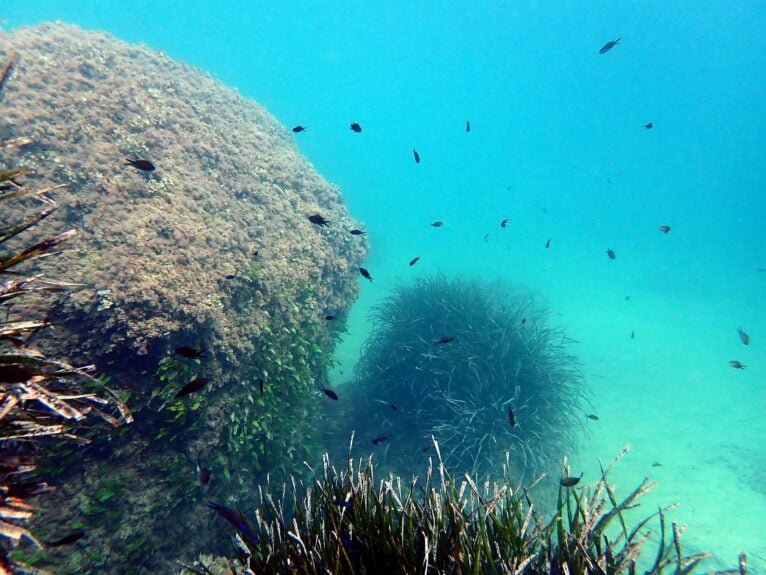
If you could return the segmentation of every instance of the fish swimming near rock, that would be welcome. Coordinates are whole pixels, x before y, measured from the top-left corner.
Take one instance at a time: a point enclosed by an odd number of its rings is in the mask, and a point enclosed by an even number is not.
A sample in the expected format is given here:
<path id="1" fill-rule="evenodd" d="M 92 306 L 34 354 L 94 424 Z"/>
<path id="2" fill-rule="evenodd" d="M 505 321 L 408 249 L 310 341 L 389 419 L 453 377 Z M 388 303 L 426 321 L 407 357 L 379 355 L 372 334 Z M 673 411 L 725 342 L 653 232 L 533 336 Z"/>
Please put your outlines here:
<path id="1" fill-rule="evenodd" d="M 591 420 L 599 420 L 599 418 L 597 415 L 593 414 L 588 414 L 586 417 Z"/>
<path id="2" fill-rule="evenodd" d="M 237 530 L 246 541 L 254 546 L 258 544 L 258 536 L 252 530 L 241 512 L 229 508 L 218 504 L 212 501 L 208 501 L 207 507 L 213 510 L 236 528 Z"/>
<path id="3" fill-rule="evenodd" d="M 147 160 L 143 159 L 138 159 L 132 160 L 127 158 L 124 165 L 133 167 L 141 171 L 150 172 L 154 171 L 156 169 L 155 165 L 151 162 Z"/>
<path id="4" fill-rule="evenodd" d="M 264 394 L 264 387 L 265 383 L 263 378 L 258 378 L 255 382 L 259 389 L 259 392 L 261 396 Z"/>
<path id="5" fill-rule="evenodd" d="M 198 359 L 202 358 L 206 355 L 207 351 L 203 348 L 198 350 L 189 346 L 181 346 L 174 349 L 176 354 L 182 357 L 190 359 Z"/>
<path id="6" fill-rule="evenodd" d="M 198 481 L 203 485 L 208 485 L 211 477 L 211 470 L 203 465 L 200 460 L 200 458 L 197 458 L 196 463 L 196 469 Z"/>
<path id="7" fill-rule="evenodd" d="M 567 487 L 572 487 L 578 484 L 581 479 L 583 475 L 582 473 L 579 477 L 569 476 L 560 478 L 560 485 Z"/>
<path id="8" fill-rule="evenodd" d="M 72 544 L 76 542 L 86 536 L 86 532 L 82 530 L 76 530 L 56 540 L 47 542 L 45 543 L 49 547 L 58 547 Z"/>
<path id="9" fill-rule="evenodd" d="M 607 250 L 606 253 L 608 255 L 609 259 L 614 260 L 616 259 L 616 255 L 614 251 L 611 248 Z"/>
<path id="10" fill-rule="evenodd" d="M 749 335 L 740 327 L 737 331 L 741 342 L 745 345 L 749 345 L 750 339 Z"/>
<path id="11" fill-rule="evenodd" d="M 667 234 L 671 231 L 671 227 L 667 225 L 662 225 L 658 227 L 658 228 L 662 233 Z"/>
<path id="12" fill-rule="evenodd" d="M 413 155 L 415 162 L 419 164 L 421 160 L 419 154 L 415 148 L 413 148 Z"/>
<path id="13" fill-rule="evenodd" d="M 607 42 L 599 51 L 599 54 L 604 54 L 609 51 L 619 43 L 621 39 L 621 37 L 618 38 L 612 41 Z"/>
<path id="14" fill-rule="evenodd" d="M 358 268 L 360 274 L 366 279 L 370 281 L 372 283 L 373 279 L 368 270 L 362 267 Z"/>
<path id="15" fill-rule="evenodd" d="M 362 235 L 366 235 L 366 232 L 362 230 L 358 229 L 351 229 L 349 233 L 353 235 L 358 235 L 356 236 Z"/>
<path id="16" fill-rule="evenodd" d="M 413 266 L 421 259 L 420 256 L 418 256 L 414 258 L 409 262 L 409 266 Z"/>
<path id="17" fill-rule="evenodd" d="M 196 377 L 177 391 L 175 397 L 178 398 L 183 397 L 197 392 L 201 390 L 209 383 L 209 379 L 201 377 Z"/>
<path id="18" fill-rule="evenodd" d="M 354 122 L 350 124 L 350 128 L 353 132 L 357 133 L 361 133 L 362 132 L 362 128 L 359 123 Z"/>
<path id="19" fill-rule="evenodd" d="M 324 316 L 324 319 L 328 321 L 332 321 L 336 319 L 338 317 L 329 313 L 328 315 Z"/>
<path id="20" fill-rule="evenodd" d="M 295 133 L 300 133 L 306 131 L 306 127 L 299 125 L 296 126 L 292 128 L 292 130 Z"/>
<path id="21" fill-rule="evenodd" d="M 308 217 L 309 221 L 314 224 L 320 226 L 329 226 L 329 220 L 326 220 L 322 215 L 318 214 L 314 214 Z"/>
<path id="22" fill-rule="evenodd" d="M 747 367 L 739 361 L 737 360 L 731 360 L 730 362 L 729 360 L 729 365 L 733 368 L 743 370 Z"/>
<path id="23" fill-rule="evenodd" d="M 336 392 L 330 389 L 325 387 L 321 387 L 320 389 L 326 396 L 335 401 L 339 401 L 339 397 Z"/>

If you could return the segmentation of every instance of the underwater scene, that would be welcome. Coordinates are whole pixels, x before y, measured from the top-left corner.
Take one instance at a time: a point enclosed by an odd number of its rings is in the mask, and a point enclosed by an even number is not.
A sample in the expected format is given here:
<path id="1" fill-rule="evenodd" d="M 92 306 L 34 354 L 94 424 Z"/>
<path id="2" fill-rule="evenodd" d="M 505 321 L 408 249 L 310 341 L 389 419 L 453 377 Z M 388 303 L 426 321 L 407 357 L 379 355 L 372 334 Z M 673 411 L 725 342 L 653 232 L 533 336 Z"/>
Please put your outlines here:
<path id="1" fill-rule="evenodd" d="M 203 1 L 26 0 L 0 3 L 0 574 L 71 575 L 424 574 L 603 575 L 766 574 L 766 40 L 766 4 L 758 2 L 493 2 Z"/>

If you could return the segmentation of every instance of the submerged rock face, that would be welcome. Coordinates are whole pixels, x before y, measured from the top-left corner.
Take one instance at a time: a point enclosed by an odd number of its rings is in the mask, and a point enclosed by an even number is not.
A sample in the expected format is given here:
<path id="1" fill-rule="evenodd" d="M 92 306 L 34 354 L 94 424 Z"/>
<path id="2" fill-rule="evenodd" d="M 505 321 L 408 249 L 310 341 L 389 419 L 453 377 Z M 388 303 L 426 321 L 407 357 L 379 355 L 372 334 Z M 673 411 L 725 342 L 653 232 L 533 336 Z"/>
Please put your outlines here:
<path id="1" fill-rule="evenodd" d="M 42 521 L 53 531 L 63 531 L 76 517 L 90 532 L 88 553 L 74 553 L 76 569 L 121 573 L 140 556 L 145 569 L 156 572 L 177 558 L 196 554 L 213 519 L 200 503 L 238 493 L 268 470 L 289 468 L 310 454 L 312 431 L 317 428 L 316 382 L 322 379 L 341 325 L 323 320 L 327 314 L 343 316 L 359 293 L 356 272 L 368 249 L 365 238 L 347 233 L 360 224 L 350 219 L 339 189 L 327 183 L 297 151 L 289 132 L 261 107 L 202 73 L 147 48 L 125 44 L 108 35 L 55 23 L 0 33 L 0 62 L 15 52 L 21 56 L 0 106 L 0 140 L 25 136 L 32 142 L 22 149 L 0 154 L 0 164 L 34 168 L 23 184 L 36 187 L 66 185 L 51 192 L 61 207 L 50 220 L 50 233 L 76 228 L 75 252 L 42 262 L 47 275 L 83 285 L 62 297 L 50 315 L 58 329 L 46 343 L 50 352 L 95 364 L 134 411 L 137 425 L 91 450 L 98 460 L 84 459 L 78 450 L 68 454 L 71 464 L 54 509 Z M 211 380 L 200 393 L 176 399 L 175 392 L 197 374 Z M 171 350 L 183 344 L 207 349 L 203 359 L 179 359 Z M 213 470 L 210 485 L 199 485 L 193 471 L 197 458 Z M 139 158 L 154 163 L 155 171 L 142 171 L 124 163 Z M 332 222 L 329 227 L 314 226 L 307 217 L 318 212 Z"/>

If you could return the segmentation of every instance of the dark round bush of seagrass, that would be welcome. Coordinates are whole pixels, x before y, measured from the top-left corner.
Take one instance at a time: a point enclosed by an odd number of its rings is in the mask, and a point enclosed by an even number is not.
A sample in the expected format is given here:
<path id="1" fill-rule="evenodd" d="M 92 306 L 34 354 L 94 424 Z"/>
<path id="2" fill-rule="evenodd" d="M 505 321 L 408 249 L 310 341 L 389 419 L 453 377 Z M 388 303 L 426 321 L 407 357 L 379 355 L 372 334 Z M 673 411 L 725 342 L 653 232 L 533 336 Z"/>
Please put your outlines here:
<path id="1" fill-rule="evenodd" d="M 482 473 L 498 469 L 506 460 L 518 476 L 538 473 L 554 467 L 566 453 L 571 453 L 584 420 L 587 391 L 576 358 L 569 352 L 569 341 L 561 329 L 549 325 L 549 313 L 535 304 L 532 297 L 520 295 L 504 284 L 472 279 L 450 279 L 437 274 L 396 289 L 373 312 L 374 326 L 357 366 L 351 397 L 355 413 L 351 420 L 360 437 L 370 441 L 390 465 L 402 469 L 417 468 L 430 451 L 432 434 L 441 443 L 443 460 L 451 469 Z"/>

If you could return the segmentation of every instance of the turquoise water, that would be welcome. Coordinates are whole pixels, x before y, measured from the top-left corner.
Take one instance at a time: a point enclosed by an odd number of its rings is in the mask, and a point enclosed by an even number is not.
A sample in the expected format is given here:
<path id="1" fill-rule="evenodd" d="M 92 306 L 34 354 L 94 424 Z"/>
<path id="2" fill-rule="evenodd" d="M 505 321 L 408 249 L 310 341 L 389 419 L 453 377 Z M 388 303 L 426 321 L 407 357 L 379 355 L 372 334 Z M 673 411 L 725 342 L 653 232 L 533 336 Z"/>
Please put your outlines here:
<path id="1" fill-rule="evenodd" d="M 648 473 L 660 483 L 650 503 L 683 502 L 673 519 L 689 524 L 687 539 L 694 548 L 713 550 L 723 565 L 732 566 L 740 549 L 766 566 L 766 454 L 763 448 L 766 368 L 766 271 L 766 198 L 766 89 L 764 85 L 766 5 L 754 2 L 528 3 L 466 2 L 437 7 L 434 2 L 311 2 L 297 3 L 24 1 L 2 6 L 6 28 L 55 19 L 107 31 L 124 40 L 144 43 L 203 69 L 261 103 L 284 124 L 309 127 L 295 138 L 300 149 L 327 179 L 341 186 L 353 216 L 365 222 L 372 246 L 367 265 L 376 281 L 365 286 L 350 320 L 350 334 L 339 351 L 338 382 L 347 379 L 368 328 L 368 308 L 400 282 L 433 271 L 510 280 L 541 298 L 577 344 L 600 419 L 574 459 L 593 480 L 598 457 L 608 461 L 628 442 L 633 452 L 618 469 L 618 485 L 628 489 Z M 735 331 L 741 325 L 753 338 L 743 347 Z M 600 56 L 599 47 L 620 36 L 620 45 Z M 727 363 L 736 358 L 748 368 L 734 371 Z M 361 135 L 348 131 L 352 120 L 363 126 Z M 441 229 L 428 226 L 434 219 L 446 222 Z M 412 148 L 420 152 L 421 164 L 413 162 Z M 614 262 L 604 254 L 609 247 L 617 253 Z M 656 228 L 671 225 L 667 236 Z"/>

